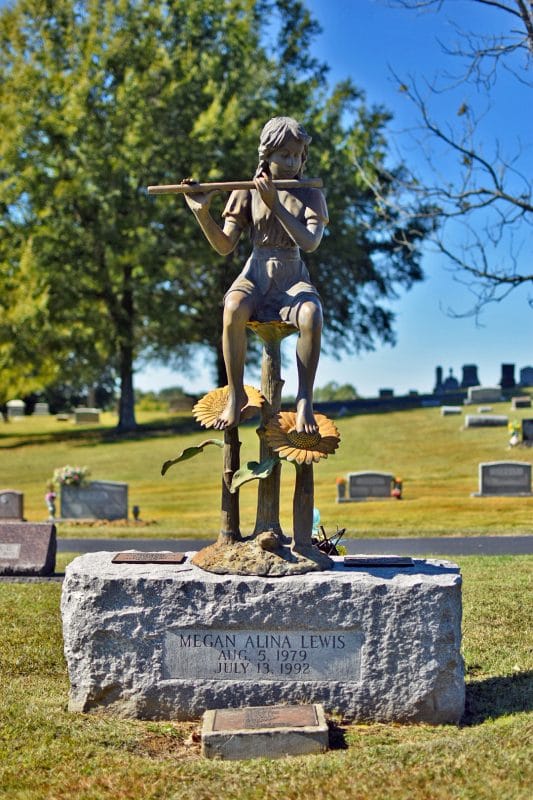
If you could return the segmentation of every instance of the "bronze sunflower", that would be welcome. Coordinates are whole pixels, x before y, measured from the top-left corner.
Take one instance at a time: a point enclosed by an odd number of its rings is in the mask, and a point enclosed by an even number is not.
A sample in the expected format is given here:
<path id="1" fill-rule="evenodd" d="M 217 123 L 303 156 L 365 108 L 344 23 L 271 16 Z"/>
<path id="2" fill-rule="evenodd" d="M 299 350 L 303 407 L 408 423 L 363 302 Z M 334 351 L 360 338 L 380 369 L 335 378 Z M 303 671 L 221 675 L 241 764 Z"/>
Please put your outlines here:
<path id="1" fill-rule="evenodd" d="M 212 427 L 223 411 L 226 405 L 229 393 L 229 386 L 214 389 L 202 397 L 195 405 L 192 410 L 194 418 L 203 426 L 207 428 Z M 251 418 L 259 411 L 264 400 L 264 398 L 260 391 L 249 385 L 243 386 L 247 396 L 247 403 L 241 410 L 241 421 Z"/>
<path id="2" fill-rule="evenodd" d="M 280 458 L 300 464 L 309 464 L 317 462 L 331 454 L 338 448 L 340 440 L 339 432 L 333 422 L 323 414 L 314 414 L 318 428 L 318 432 L 311 434 L 296 431 L 296 412 L 280 412 L 277 416 L 272 418 L 266 426 L 266 437 L 269 445 Z"/>

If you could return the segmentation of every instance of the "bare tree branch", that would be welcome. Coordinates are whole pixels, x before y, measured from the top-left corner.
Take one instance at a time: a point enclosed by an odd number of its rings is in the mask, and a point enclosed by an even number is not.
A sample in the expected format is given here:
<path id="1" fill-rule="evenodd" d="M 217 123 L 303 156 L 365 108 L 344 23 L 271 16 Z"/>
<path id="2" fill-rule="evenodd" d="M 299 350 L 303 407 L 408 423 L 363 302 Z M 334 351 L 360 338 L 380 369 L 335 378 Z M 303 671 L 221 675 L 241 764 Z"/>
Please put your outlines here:
<path id="1" fill-rule="evenodd" d="M 533 273 L 529 255 L 533 246 L 526 244 L 533 222 L 533 187 L 524 159 L 528 154 L 519 146 L 513 156 L 506 155 L 497 139 L 488 137 L 484 118 L 494 101 L 493 89 L 498 67 L 503 68 L 523 86 L 531 85 L 530 70 L 533 52 L 533 6 L 524 0 L 470 0 L 490 13 L 502 15 L 501 34 L 473 33 L 453 23 L 460 42 L 451 45 L 439 43 L 443 52 L 463 64 L 463 74 L 455 77 L 441 73 L 440 80 L 447 79 L 447 85 L 426 82 L 424 95 L 413 77 L 403 80 L 393 72 L 398 87 L 416 108 L 420 122 L 418 127 L 410 133 L 418 149 L 419 157 L 427 163 L 423 178 L 413 174 L 403 176 L 402 206 L 394 209 L 409 219 L 417 208 L 417 219 L 430 218 L 435 222 L 434 246 L 445 258 L 456 279 L 470 290 L 474 299 L 472 308 L 459 315 L 478 314 L 486 304 L 503 301 L 518 286 L 533 285 Z M 440 122 L 432 112 L 426 95 L 432 96 L 463 86 L 472 88 L 458 107 L 456 118 Z M 390 177 L 375 170 L 370 174 L 359 167 L 361 177 L 376 199 L 377 206 L 384 215 L 392 211 L 386 209 L 386 192 L 381 190 Z M 420 11 L 453 11 L 453 4 L 442 0 L 388 0 L 391 6 Z M 484 102 L 485 108 L 478 111 L 480 100 Z M 525 118 L 524 114 L 517 113 L 516 120 Z"/>

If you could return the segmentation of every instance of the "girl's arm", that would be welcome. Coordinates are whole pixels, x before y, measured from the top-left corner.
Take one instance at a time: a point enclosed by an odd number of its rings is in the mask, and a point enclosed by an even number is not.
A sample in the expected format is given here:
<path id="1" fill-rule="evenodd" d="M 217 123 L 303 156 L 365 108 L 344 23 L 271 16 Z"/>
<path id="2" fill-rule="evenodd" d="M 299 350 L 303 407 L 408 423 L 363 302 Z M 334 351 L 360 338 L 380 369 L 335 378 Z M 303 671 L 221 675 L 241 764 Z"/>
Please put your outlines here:
<path id="1" fill-rule="evenodd" d="M 317 249 L 321 241 L 324 230 L 324 224 L 318 219 L 312 218 L 305 224 L 301 222 L 289 212 L 281 202 L 270 177 L 263 174 L 253 180 L 263 201 L 273 212 L 283 227 L 296 244 L 305 252 L 312 252 Z"/>
<path id="2" fill-rule="evenodd" d="M 201 194 L 197 193 L 188 195 L 184 195 L 187 204 L 194 214 L 205 236 L 210 244 L 220 255 L 225 256 L 233 251 L 241 235 L 241 229 L 230 219 L 226 219 L 223 229 L 214 221 L 209 212 L 209 208 L 214 192 L 206 194 Z"/>

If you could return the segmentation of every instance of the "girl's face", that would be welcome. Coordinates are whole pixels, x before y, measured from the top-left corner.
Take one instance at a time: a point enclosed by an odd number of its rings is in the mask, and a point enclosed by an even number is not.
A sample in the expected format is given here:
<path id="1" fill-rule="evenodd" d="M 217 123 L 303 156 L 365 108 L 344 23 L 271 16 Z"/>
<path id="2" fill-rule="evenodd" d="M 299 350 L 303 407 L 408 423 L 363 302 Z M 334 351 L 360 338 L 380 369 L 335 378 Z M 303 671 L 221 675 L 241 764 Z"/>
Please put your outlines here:
<path id="1" fill-rule="evenodd" d="M 272 153 L 268 160 L 272 177 L 274 179 L 292 179 L 298 174 L 302 166 L 304 146 L 303 142 L 298 141 L 290 136 L 285 143 L 277 150 Z"/>

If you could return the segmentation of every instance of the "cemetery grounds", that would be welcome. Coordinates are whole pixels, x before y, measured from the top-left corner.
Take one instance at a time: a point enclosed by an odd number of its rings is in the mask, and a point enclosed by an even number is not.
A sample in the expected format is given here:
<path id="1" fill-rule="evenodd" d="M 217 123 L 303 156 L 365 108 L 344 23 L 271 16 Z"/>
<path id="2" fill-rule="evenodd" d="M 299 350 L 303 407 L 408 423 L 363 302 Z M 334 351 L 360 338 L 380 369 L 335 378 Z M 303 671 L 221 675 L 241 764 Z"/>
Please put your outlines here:
<path id="1" fill-rule="evenodd" d="M 331 721 L 331 749 L 327 754 L 270 761 L 221 762 L 201 760 L 196 723 L 125 721 L 97 715 L 70 714 L 67 710 L 68 682 L 62 651 L 59 582 L 0 582 L 0 617 L 2 628 L 0 651 L 0 797 L 33 800 L 39 798 L 193 799 L 221 798 L 415 798 L 529 798 L 530 794 L 532 725 L 531 572 L 533 556 L 457 557 L 464 579 L 463 649 L 467 683 L 466 713 L 460 726 L 351 724 L 337 717 Z M 508 432 L 502 428 L 461 431 L 462 417 L 440 417 L 438 408 L 362 415 L 337 420 L 342 442 L 337 454 L 315 467 L 315 500 L 327 533 L 344 526 L 351 537 L 531 534 L 533 498 L 476 498 L 478 463 L 501 460 L 533 461 L 533 448 L 508 448 Z M 141 431 L 129 437 L 115 437 L 113 415 L 104 415 L 102 426 L 75 426 L 40 417 L 0 426 L 0 486 L 25 492 L 25 517 L 32 522 L 46 519 L 45 486 L 54 469 L 68 464 L 88 466 L 94 479 L 128 482 L 130 503 L 141 506 L 140 523 L 58 524 L 59 537 L 213 538 L 217 535 L 221 458 L 219 448 L 206 448 L 204 453 L 160 476 L 161 463 L 209 437 L 187 418 L 154 413 L 140 416 Z M 393 473 L 403 479 L 404 499 L 341 504 L 335 503 L 335 479 L 353 471 L 368 469 Z M 288 463 L 282 469 L 282 522 L 288 529 L 294 470 Z M 254 522 L 255 484 L 241 489 L 242 530 L 249 531 Z M 257 459 L 254 425 L 241 427 L 242 460 Z M 531 410 L 509 412 L 509 404 L 494 404 L 494 412 L 508 414 L 511 419 L 532 416 Z M 57 564 L 59 573 L 76 554 L 60 553 Z"/>

